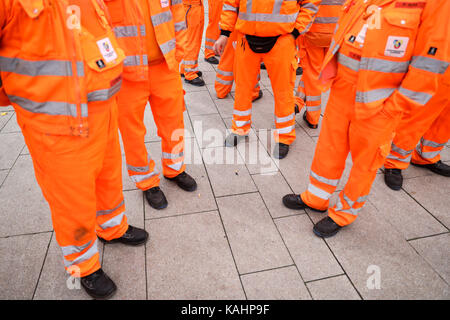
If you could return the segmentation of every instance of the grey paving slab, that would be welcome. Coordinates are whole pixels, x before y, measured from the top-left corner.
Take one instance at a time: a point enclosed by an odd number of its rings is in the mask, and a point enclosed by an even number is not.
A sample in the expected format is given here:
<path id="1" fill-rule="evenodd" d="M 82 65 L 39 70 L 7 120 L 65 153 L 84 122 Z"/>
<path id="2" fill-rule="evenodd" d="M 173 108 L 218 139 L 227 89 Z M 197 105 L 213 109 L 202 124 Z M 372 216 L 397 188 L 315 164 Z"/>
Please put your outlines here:
<path id="1" fill-rule="evenodd" d="M 317 137 L 320 135 L 320 131 L 322 126 L 322 121 L 323 117 L 321 116 L 320 115 L 319 121 L 319 125 L 317 129 L 315 129 L 309 128 L 305 121 L 303 119 L 303 115 L 305 111 L 304 107 L 301 111 L 300 109 L 300 113 L 296 115 L 296 121 L 301 128 L 310 136 L 313 137 Z"/>
<path id="2" fill-rule="evenodd" d="M 218 110 L 220 115 L 224 118 L 232 118 L 234 109 L 234 101 L 229 94 L 226 98 L 222 99 L 215 99 L 214 102 Z"/>
<path id="3" fill-rule="evenodd" d="M 6 124 L 1 131 L 1 133 L 6 133 L 21 132 L 20 126 L 18 125 L 16 117 L 16 116 L 15 112 Z"/>
<path id="4" fill-rule="evenodd" d="M 313 225 L 307 215 L 295 216 L 277 219 L 275 220 L 277 226 L 290 253 L 293 258 L 298 269 L 304 281 L 309 281 L 342 274 L 344 273 L 330 250 L 322 239 L 315 236 L 312 231 Z"/>
<path id="5" fill-rule="evenodd" d="M 90 300 L 92 299 L 82 288 L 80 283 L 69 275 L 65 270 L 62 253 L 53 233 L 51 240 L 39 280 L 34 297 L 37 300 Z M 104 244 L 99 241 L 98 243 L 99 257 L 101 263 L 102 261 Z M 45 245 L 45 249 L 47 249 L 47 245 Z M 104 271 L 108 273 L 108 269 Z"/>
<path id="6" fill-rule="evenodd" d="M 27 145 L 25 143 L 24 147 L 23 147 L 21 152 L 20 155 L 30 155 L 30 153 Z"/>
<path id="7" fill-rule="evenodd" d="M 446 233 L 440 235 L 419 239 L 408 241 L 415 249 L 448 284 L 450 284 L 450 234 Z"/>
<path id="8" fill-rule="evenodd" d="M 418 177 L 429 176 L 433 175 L 433 173 L 431 171 L 421 168 L 411 165 L 409 165 L 407 169 L 403 170 L 402 169 L 402 173 L 404 180 Z"/>
<path id="9" fill-rule="evenodd" d="M 246 143 L 240 143 L 237 148 L 248 169 L 251 174 L 272 174 L 278 171 L 278 165 L 274 162 L 278 162 L 278 159 L 273 159 L 269 154 L 261 141 L 249 139 Z"/>
<path id="10" fill-rule="evenodd" d="M 205 84 L 209 85 L 213 85 L 215 81 L 216 76 L 216 72 L 213 70 L 211 71 L 203 71 L 202 73 L 202 77 L 205 83 Z"/>
<path id="11" fill-rule="evenodd" d="M 168 207 L 162 210 L 156 210 L 150 207 L 145 200 L 145 218 L 150 219 L 190 213 L 215 210 L 217 208 L 205 168 L 202 161 L 200 151 L 194 139 L 186 139 L 185 161 L 186 165 L 186 172 L 192 176 L 196 180 L 198 188 L 195 192 L 187 192 L 181 189 L 173 182 L 166 179 L 161 175 L 160 187 L 165 194 L 169 204 Z M 157 168 L 161 173 L 161 161 L 160 159 L 161 151 L 159 143 L 151 143 L 147 145 L 152 155 L 154 155 Z"/>
<path id="12" fill-rule="evenodd" d="M 198 66 L 199 70 L 203 72 L 213 72 L 215 71 L 214 67 L 210 63 L 203 61 L 199 61 Z"/>
<path id="13" fill-rule="evenodd" d="M 48 231 L 52 230 L 51 216 L 49 208 L 35 179 L 32 161 L 29 156 L 20 156 L 0 189 L 0 204 L 2 220 L 0 227 L 0 237 Z"/>
<path id="14" fill-rule="evenodd" d="M 151 239 L 147 246 L 146 254 L 148 298 L 153 299 L 246 299 L 233 260 L 218 213 L 214 211 L 203 213 L 146 221 L 146 228 L 151 235 Z"/>
<path id="15" fill-rule="evenodd" d="M 257 101 L 253 102 L 252 107 L 252 127 L 256 129 L 270 129 L 275 128 L 274 115 L 275 115 L 274 110 L 274 100 L 272 95 L 265 89 L 263 89 L 263 98 Z"/>
<path id="16" fill-rule="evenodd" d="M 450 228 L 450 199 L 449 194 L 450 182 L 449 178 L 434 174 L 430 176 L 426 176 L 405 180 L 402 188 L 409 193 L 414 198 L 426 209 L 443 224 L 448 228 Z"/>
<path id="17" fill-rule="evenodd" d="M 448 230 L 403 190 L 394 191 L 387 187 L 384 181 L 384 175 L 381 174 L 376 177 L 370 193 L 369 200 L 378 210 L 374 212 L 379 219 L 388 220 L 398 232 L 402 234 L 406 240 L 441 233 Z"/>
<path id="18" fill-rule="evenodd" d="M 13 111 L 9 111 L 3 110 L 3 107 L 0 107 L 0 133 L 4 127 L 11 118 L 12 117 L 14 113 Z"/>
<path id="19" fill-rule="evenodd" d="M 242 158 L 239 154 L 236 148 L 219 147 L 215 148 L 208 148 L 203 150 L 203 157 L 212 188 L 216 197 L 257 191 L 255 184 L 254 184 Z"/>
<path id="20" fill-rule="evenodd" d="M 241 276 L 242 281 L 248 300 L 310 300 L 311 298 L 295 266 L 288 267 L 271 270 L 249 274 Z"/>
<path id="21" fill-rule="evenodd" d="M 445 146 L 441 152 L 440 154 L 441 158 L 442 161 L 445 162 L 450 161 L 450 148 L 449 146 Z"/>
<path id="22" fill-rule="evenodd" d="M 259 193 L 247 194 L 218 198 L 217 201 L 226 232 L 234 255 L 239 272 L 242 274 L 285 266 L 294 264 L 287 251 L 271 217 L 264 204 Z"/>
<path id="23" fill-rule="evenodd" d="M 306 284 L 314 300 L 361 300 L 361 298 L 345 274 L 340 276 L 334 277 L 311 282 Z"/>
<path id="24" fill-rule="evenodd" d="M 9 172 L 9 170 L 7 169 L 3 170 L 0 170 L 0 186 L 2 185 L 7 176 Z"/>
<path id="25" fill-rule="evenodd" d="M 291 194 L 292 190 L 291 189 L 284 178 L 280 172 L 276 172 L 275 174 L 261 174 L 253 175 L 252 177 L 268 209 L 272 217 L 275 218 L 305 213 L 305 210 L 292 210 L 285 207 L 282 202 L 282 198 L 287 194 Z"/>
<path id="26" fill-rule="evenodd" d="M 0 292 L 0 299 L 16 300 L 17 299 L 31 299 L 33 296 L 51 236 L 51 232 L 38 234 L 18 236 L 5 238 L 0 238 L 0 254 L 1 258 L 0 269 L 0 282 L 2 289 Z"/>
<path id="27" fill-rule="evenodd" d="M 186 108 L 190 116 L 210 114 L 214 114 L 218 113 L 217 109 L 208 91 L 192 92 L 187 92 L 185 96 Z"/>
<path id="28" fill-rule="evenodd" d="M 205 86 L 195 86 L 190 84 L 186 82 L 184 78 L 183 77 L 182 84 L 183 88 L 187 94 L 188 93 L 197 92 L 208 91 L 207 87 Z"/>
<path id="29" fill-rule="evenodd" d="M 221 147 L 224 145 L 224 140 L 226 132 L 226 128 L 224 122 L 219 114 L 211 114 L 209 115 L 203 115 L 191 116 L 191 120 L 193 125 L 193 129 L 198 142 L 200 148 Z"/>
<path id="30" fill-rule="evenodd" d="M 8 106 L 0 106 L 0 108 L 1 112 L 14 111 L 14 107 L 10 105 Z"/>
<path id="31" fill-rule="evenodd" d="M 25 144 L 23 136 L 21 133 L 6 133 L 4 134 L 0 134 L 0 169 L 8 169 L 12 167 L 17 157 L 21 153 L 22 149 Z"/>
<path id="32" fill-rule="evenodd" d="M 144 123 L 146 127 L 145 143 L 146 142 L 161 141 L 161 139 L 158 135 L 157 133 L 157 129 L 150 106 L 150 104 L 147 104 L 144 114 Z"/>
<path id="33" fill-rule="evenodd" d="M 366 203 L 358 218 L 353 223 L 342 230 L 336 236 L 326 239 L 329 246 L 358 291 L 364 299 L 446 299 L 450 298 L 450 289 L 448 285 L 411 246 L 389 223 L 374 214 L 375 208 L 370 203 Z"/>

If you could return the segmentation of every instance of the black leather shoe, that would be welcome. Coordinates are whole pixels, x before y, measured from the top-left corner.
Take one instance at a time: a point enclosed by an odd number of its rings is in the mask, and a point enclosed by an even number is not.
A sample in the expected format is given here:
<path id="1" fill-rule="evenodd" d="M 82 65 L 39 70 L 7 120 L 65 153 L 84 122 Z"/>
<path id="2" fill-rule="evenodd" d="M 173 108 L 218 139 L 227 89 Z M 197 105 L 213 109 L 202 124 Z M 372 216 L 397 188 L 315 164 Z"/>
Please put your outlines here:
<path id="1" fill-rule="evenodd" d="M 108 277 L 104 271 L 100 267 L 100 269 L 93 273 L 87 276 L 80 278 L 81 285 L 87 293 L 89 295 L 95 299 L 99 299 L 103 300 L 112 297 L 117 290 L 115 283 Z"/>
<path id="2" fill-rule="evenodd" d="M 328 216 L 318 222 L 313 228 L 313 233 L 319 237 L 326 238 L 331 237 L 337 234 L 342 227 L 337 224 Z"/>
<path id="3" fill-rule="evenodd" d="M 289 145 L 282 143 L 277 143 L 274 148 L 273 155 L 274 157 L 278 159 L 282 159 L 286 157 L 289 151 Z"/>
<path id="4" fill-rule="evenodd" d="M 219 60 L 216 57 L 212 56 L 214 57 L 206 58 L 205 57 L 205 61 L 211 64 L 215 64 L 215 65 L 219 64 Z"/>
<path id="5" fill-rule="evenodd" d="M 142 229 L 129 225 L 128 229 L 127 230 L 120 238 L 109 240 L 105 240 L 101 238 L 98 238 L 103 242 L 108 244 L 111 243 L 121 243 L 127 245 L 134 246 L 138 246 L 144 244 L 148 241 L 148 236 L 149 238 L 148 232 Z"/>
<path id="6" fill-rule="evenodd" d="M 384 179 L 387 186 L 391 189 L 396 191 L 401 189 L 402 187 L 403 181 L 402 170 L 398 169 L 386 169 L 385 167 L 384 172 L 385 174 Z"/>
<path id="7" fill-rule="evenodd" d="M 226 138 L 224 143 L 226 147 L 233 147 L 237 146 L 237 145 L 241 140 L 245 139 L 246 136 L 242 136 L 234 133 L 230 133 Z"/>
<path id="8" fill-rule="evenodd" d="M 251 101 L 254 102 L 261 99 L 263 97 L 263 93 L 261 89 L 258 94 L 258 97 L 255 98 Z"/>
<path id="9" fill-rule="evenodd" d="M 185 172 L 181 173 L 175 177 L 171 178 L 165 177 L 167 179 L 176 183 L 182 189 L 186 191 L 191 192 L 195 191 L 197 188 L 197 184 L 195 180 L 188 174 Z"/>
<path id="10" fill-rule="evenodd" d="M 294 110 L 295 114 L 298 114 L 300 111 L 299 107 L 296 103 Z"/>
<path id="11" fill-rule="evenodd" d="M 159 187 L 154 187 L 152 188 L 144 191 L 144 194 L 150 206 L 158 210 L 166 208 L 168 205 L 167 199 L 162 191 Z"/>
<path id="12" fill-rule="evenodd" d="M 317 129 L 318 127 L 318 125 L 317 124 L 313 124 L 308 121 L 307 118 L 307 111 L 305 111 L 303 115 L 303 120 L 305 121 L 309 128 L 313 129 Z"/>
<path id="13" fill-rule="evenodd" d="M 429 170 L 435 173 L 443 176 L 450 177 L 450 166 L 444 163 L 440 160 L 439 161 L 433 164 L 425 164 L 427 165 L 416 164 L 412 162 L 411 163 L 415 166 L 424 168 Z"/>
<path id="14" fill-rule="evenodd" d="M 261 63 L 260 68 L 266 70 L 266 67 L 264 63 Z"/>
<path id="15" fill-rule="evenodd" d="M 300 67 L 299 66 L 296 70 L 296 75 L 302 75 L 303 73 L 303 69 Z"/>
<path id="16" fill-rule="evenodd" d="M 318 210 L 309 206 L 303 202 L 300 196 L 300 195 L 293 194 L 289 194 L 284 196 L 282 200 L 284 205 L 288 208 L 296 210 L 300 210 L 308 208 L 314 211 L 315 211 L 323 213 L 327 211 L 328 210 Z"/>
<path id="17" fill-rule="evenodd" d="M 198 71 L 197 74 L 199 77 L 202 77 L 202 71 Z M 183 79 L 185 77 L 184 73 L 180 73 L 180 75 Z"/>
<path id="18" fill-rule="evenodd" d="M 197 77 L 191 80 L 185 79 L 185 82 L 195 86 L 205 86 L 205 84 L 204 80 L 200 77 Z"/>

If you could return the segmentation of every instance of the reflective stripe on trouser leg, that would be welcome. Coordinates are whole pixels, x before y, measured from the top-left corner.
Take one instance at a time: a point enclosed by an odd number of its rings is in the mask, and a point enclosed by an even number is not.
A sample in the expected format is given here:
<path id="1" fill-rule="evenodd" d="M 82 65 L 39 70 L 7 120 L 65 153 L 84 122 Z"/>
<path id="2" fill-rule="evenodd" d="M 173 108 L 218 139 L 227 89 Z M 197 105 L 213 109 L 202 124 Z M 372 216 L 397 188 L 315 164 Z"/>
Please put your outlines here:
<path id="1" fill-rule="evenodd" d="M 236 44 L 236 40 L 237 32 L 232 32 L 230 36 L 224 51 L 221 57 L 217 70 L 215 85 L 216 94 L 218 98 L 224 98 L 231 92 L 234 79 L 234 64 L 235 50 L 234 45 Z"/>
<path id="2" fill-rule="evenodd" d="M 208 1 L 208 25 L 206 29 L 205 36 L 205 58 L 209 58 L 215 56 L 213 49 L 213 45 L 220 35 L 220 31 L 219 24 L 223 5 L 223 1 L 216 0 L 214 1 Z"/>
<path id="3" fill-rule="evenodd" d="M 266 66 L 273 90 L 275 103 L 275 119 L 276 129 L 274 132 L 275 141 L 290 145 L 295 139 L 295 123 L 294 110 L 295 102 L 293 94 L 295 85 L 297 64 L 295 40 L 289 35 L 283 35 L 277 41 L 274 47 L 268 53 L 262 54 L 263 60 Z"/>
<path id="4" fill-rule="evenodd" d="M 388 169 L 395 168 L 403 170 L 407 168 L 408 167 L 412 157 L 413 150 L 406 150 L 399 147 L 395 144 L 395 138 L 391 145 L 390 153 L 387 157 L 384 166 Z"/>
<path id="5" fill-rule="evenodd" d="M 202 3 L 197 3 L 199 4 L 185 5 L 186 12 L 187 32 L 187 39 L 185 49 L 185 53 L 183 59 L 181 68 L 181 72 L 185 74 L 185 79 L 192 80 L 198 77 L 198 63 L 199 53 L 201 48 L 204 25 L 204 9 Z"/>
<path id="6" fill-rule="evenodd" d="M 368 197 L 367 195 L 358 197 L 356 200 L 351 200 L 345 193 L 345 191 L 341 191 L 338 196 L 336 204 L 328 210 L 329 215 L 338 225 L 343 226 L 347 225 L 354 221 L 357 217 L 360 211 L 364 205 Z M 345 219 L 342 218 L 345 217 Z"/>

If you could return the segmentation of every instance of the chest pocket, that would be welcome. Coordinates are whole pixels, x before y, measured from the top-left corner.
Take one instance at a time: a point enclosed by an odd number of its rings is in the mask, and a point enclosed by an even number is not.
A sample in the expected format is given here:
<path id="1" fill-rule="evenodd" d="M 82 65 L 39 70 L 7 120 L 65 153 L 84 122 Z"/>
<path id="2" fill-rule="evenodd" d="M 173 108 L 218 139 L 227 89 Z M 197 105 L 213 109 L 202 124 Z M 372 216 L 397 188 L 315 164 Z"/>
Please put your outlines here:
<path id="1" fill-rule="evenodd" d="M 132 0 L 104 0 L 106 5 L 107 5 L 111 20 L 114 25 L 123 23 L 125 19 L 125 10 L 124 1 L 134 1 Z"/>

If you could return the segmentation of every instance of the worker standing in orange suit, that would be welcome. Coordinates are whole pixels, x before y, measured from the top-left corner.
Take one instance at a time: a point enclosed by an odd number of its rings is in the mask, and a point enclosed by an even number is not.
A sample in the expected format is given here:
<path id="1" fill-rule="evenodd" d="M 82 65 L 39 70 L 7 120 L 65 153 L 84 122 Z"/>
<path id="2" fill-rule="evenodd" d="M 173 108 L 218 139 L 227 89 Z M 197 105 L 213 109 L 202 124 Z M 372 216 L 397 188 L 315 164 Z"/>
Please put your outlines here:
<path id="1" fill-rule="evenodd" d="M 185 82 L 195 86 L 205 86 L 205 83 L 201 76 L 198 66 L 198 62 L 202 41 L 204 29 L 204 6 L 202 0 L 182 0 L 185 8 L 185 20 L 187 28 L 187 37 L 185 45 L 185 50 L 180 69 L 181 74 L 185 78 Z"/>
<path id="2" fill-rule="evenodd" d="M 305 110 L 303 114 L 303 118 L 309 128 L 317 129 L 321 112 L 321 102 L 322 86 L 318 78 L 323 61 L 330 45 L 333 33 L 342 10 L 342 6 L 345 0 L 321 0 L 319 10 L 309 31 L 298 39 L 299 43 L 299 50 L 300 66 L 304 70 L 296 93 L 296 103 L 299 111 L 305 106 Z"/>
<path id="3" fill-rule="evenodd" d="M 228 38 L 233 31 L 238 31 L 234 73 L 235 71 L 236 92 L 232 128 L 232 132 L 225 140 L 225 146 L 236 146 L 238 142 L 248 135 L 251 125 L 251 115 L 253 91 L 256 84 L 261 62 L 265 63 L 271 81 L 275 102 L 275 121 L 276 129 L 274 133 L 276 144 L 273 153 L 275 157 L 281 159 L 287 156 L 290 144 L 295 140 L 295 132 L 294 91 L 296 71 L 298 66 L 296 54 L 296 38 L 308 31 L 317 12 L 320 0 L 287 1 L 269 0 L 225 0 L 222 12 L 220 25 L 221 29 L 221 35 L 215 44 L 215 50 L 218 54 L 222 54 L 228 42 Z"/>
<path id="4" fill-rule="evenodd" d="M 450 23 L 448 17 L 450 2 L 446 0 L 411 1 L 407 0 L 347 1 L 323 65 L 321 77 L 325 83 L 332 82 L 331 90 L 313 160 L 308 188 L 300 195 L 286 195 L 283 199 L 285 206 L 294 209 L 310 208 L 317 211 L 328 212 L 328 216 L 319 221 L 313 228 L 314 233 L 321 237 L 333 237 L 341 228 L 350 224 L 356 219 L 368 196 L 377 171 L 381 167 L 389 153 L 394 133 L 404 111 L 408 108 L 424 108 L 433 96 L 438 95 L 438 84 L 448 65 L 450 49 L 449 45 Z M 339 194 L 336 204 L 329 208 L 329 199 L 335 191 L 345 167 L 345 162 L 350 151 L 353 165 L 344 189 Z"/>
<path id="5" fill-rule="evenodd" d="M 219 25 L 223 4 L 223 0 L 208 0 L 208 23 L 205 35 L 205 61 L 206 61 L 212 64 L 219 64 L 219 60 L 215 57 L 215 53 L 213 49 L 213 45 L 220 35 L 220 30 Z"/>
<path id="6" fill-rule="evenodd" d="M 108 298 L 116 291 L 116 286 L 101 268 L 98 247 L 98 238 L 106 242 L 119 242 L 130 245 L 144 244 L 149 237 L 146 231 L 128 225 L 122 191 L 121 154 L 117 126 L 117 106 L 115 97 L 121 86 L 122 64 L 125 57 L 116 40 L 103 2 L 95 0 L 72 0 L 69 6 L 66 1 L 50 0 L 0 0 L 0 102 L 11 102 L 16 112 L 17 118 L 32 158 L 37 181 L 50 207 L 56 240 L 62 251 L 65 267 L 72 276 L 81 278 L 81 284 L 88 294 L 95 298 Z"/>
<path id="7" fill-rule="evenodd" d="M 123 87 L 118 96 L 119 118 L 119 128 L 122 136 L 129 176 L 139 189 L 143 191 L 150 206 L 156 209 L 162 209 L 169 205 L 163 191 L 159 188 L 160 178 L 153 159 L 149 156 L 145 144 L 146 128 L 144 122 L 144 112 L 148 101 L 162 142 L 162 164 L 164 177 L 175 182 L 182 190 L 193 191 L 198 187 L 195 180 L 185 172 L 184 155 L 184 94 L 178 69 L 179 63 L 183 57 L 186 38 L 186 27 L 184 19 L 184 8 L 181 0 L 106 0 L 112 20 L 115 33 L 121 46 L 125 50 L 124 76 Z"/>

